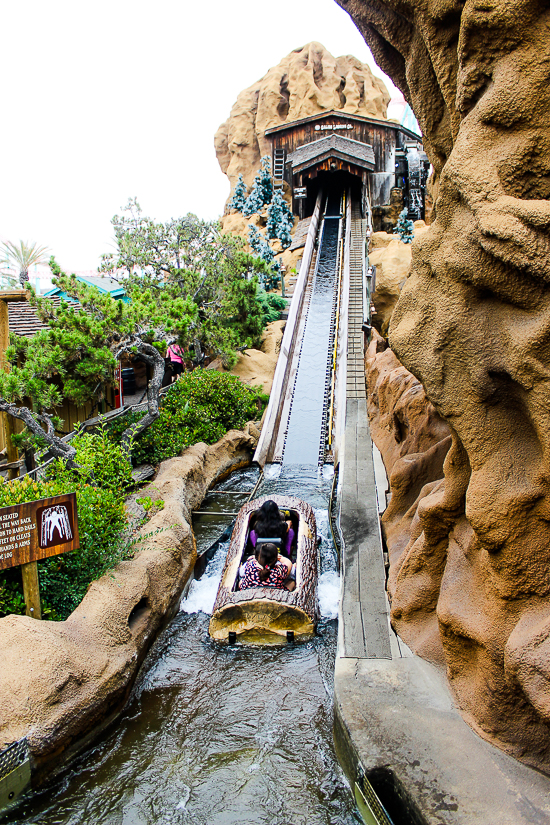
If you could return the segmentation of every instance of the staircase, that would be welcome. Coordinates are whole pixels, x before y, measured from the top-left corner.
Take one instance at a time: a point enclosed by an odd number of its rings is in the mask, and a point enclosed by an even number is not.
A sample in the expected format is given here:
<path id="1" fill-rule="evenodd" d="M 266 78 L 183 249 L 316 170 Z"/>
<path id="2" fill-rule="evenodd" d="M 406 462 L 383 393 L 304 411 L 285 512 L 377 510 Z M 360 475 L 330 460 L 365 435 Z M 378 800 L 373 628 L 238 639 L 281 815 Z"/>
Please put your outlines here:
<path id="1" fill-rule="evenodd" d="M 350 279 L 348 314 L 348 326 L 347 393 L 348 397 L 359 398 L 365 398 L 364 336 L 362 328 L 364 319 L 364 301 L 366 297 L 364 293 L 363 266 L 365 237 L 364 232 L 366 223 L 361 219 L 360 206 L 355 202 L 352 207 L 351 222 Z"/>

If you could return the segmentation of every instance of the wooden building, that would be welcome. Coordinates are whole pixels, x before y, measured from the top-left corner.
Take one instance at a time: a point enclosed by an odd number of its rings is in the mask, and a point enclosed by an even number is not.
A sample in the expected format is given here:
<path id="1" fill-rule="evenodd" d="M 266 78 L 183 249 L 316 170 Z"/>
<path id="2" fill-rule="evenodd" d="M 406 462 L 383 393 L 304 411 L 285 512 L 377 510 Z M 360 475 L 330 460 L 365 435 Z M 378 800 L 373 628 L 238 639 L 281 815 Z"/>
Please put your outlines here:
<path id="1" fill-rule="evenodd" d="M 403 201 L 412 219 L 423 218 L 425 189 L 430 164 L 423 150 L 421 137 L 397 123 L 338 112 L 334 110 L 267 129 L 265 135 L 272 143 L 272 164 L 275 187 L 281 187 L 285 180 L 293 193 L 293 211 L 303 219 L 312 213 L 319 187 L 332 188 L 335 184 L 350 185 L 360 193 L 364 211 L 389 204 L 391 190 L 397 187 L 402 190 Z"/>

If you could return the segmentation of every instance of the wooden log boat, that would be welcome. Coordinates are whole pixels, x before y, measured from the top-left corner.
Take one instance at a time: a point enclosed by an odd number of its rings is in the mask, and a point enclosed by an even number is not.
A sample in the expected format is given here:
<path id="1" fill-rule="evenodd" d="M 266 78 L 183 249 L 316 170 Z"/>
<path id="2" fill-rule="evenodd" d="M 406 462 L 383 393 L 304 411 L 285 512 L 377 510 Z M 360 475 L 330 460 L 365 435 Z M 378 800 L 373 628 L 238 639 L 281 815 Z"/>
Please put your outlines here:
<path id="1" fill-rule="evenodd" d="M 318 576 L 318 555 L 315 520 L 312 508 L 302 500 L 289 496 L 273 495 L 256 499 L 244 505 L 239 512 L 233 532 L 208 631 L 212 638 L 221 642 L 252 644 L 281 644 L 290 641 L 302 641 L 314 635 L 318 612 L 317 594 Z M 248 540 L 251 519 L 260 506 L 268 499 L 274 500 L 281 510 L 289 510 L 296 535 L 296 587 L 294 591 L 264 587 L 238 589 L 238 578 L 239 568 L 253 551 Z"/>

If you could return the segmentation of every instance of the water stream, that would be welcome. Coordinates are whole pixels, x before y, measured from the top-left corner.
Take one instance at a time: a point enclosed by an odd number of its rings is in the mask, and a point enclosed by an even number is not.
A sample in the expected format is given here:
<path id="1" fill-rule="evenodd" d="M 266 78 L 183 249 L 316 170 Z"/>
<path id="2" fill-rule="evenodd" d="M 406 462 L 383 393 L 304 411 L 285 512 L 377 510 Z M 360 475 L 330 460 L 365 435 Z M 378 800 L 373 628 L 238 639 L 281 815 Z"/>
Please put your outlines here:
<path id="1" fill-rule="evenodd" d="M 62 777 L 23 804 L 6 820 L 21 825 L 97 825 L 238 825 L 350 825 L 360 823 L 350 791 L 335 756 L 332 740 L 332 686 L 337 627 L 334 619 L 338 594 L 337 566 L 327 518 L 332 469 L 271 467 L 258 495 L 286 492 L 308 500 L 315 511 L 321 543 L 321 604 L 324 617 L 312 642 L 275 648 L 218 647 L 207 636 L 208 621 L 228 544 L 221 543 L 201 580 L 194 582 L 177 615 L 150 652 L 125 714 L 101 742 L 80 757 Z M 235 474 L 222 485 L 222 491 L 206 500 L 204 510 L 217 516 L 198 516 L 195 526 L 199 548 L 204 551 L 223 530 L 241 504 L 232 491 L 252 489 L 255 470 L 247 470 Z"/>

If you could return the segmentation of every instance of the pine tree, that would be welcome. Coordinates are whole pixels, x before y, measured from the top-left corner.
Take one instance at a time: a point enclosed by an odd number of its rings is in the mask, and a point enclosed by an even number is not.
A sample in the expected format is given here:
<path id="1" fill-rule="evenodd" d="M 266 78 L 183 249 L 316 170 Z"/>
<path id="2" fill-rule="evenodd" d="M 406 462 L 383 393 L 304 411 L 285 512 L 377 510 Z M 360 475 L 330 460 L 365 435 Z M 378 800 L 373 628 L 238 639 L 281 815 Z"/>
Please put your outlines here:
<path id="1" fill-rule="evenodd" d="M 281 268 L 278 261 L 274 261 L 275 254 L 264 235 L 254 225 L 249 225 L 249 232 L 247 238 L 250 246 L 254 253 L 260 257 L 268 266 L 265 271 L 258 273 L 260 286 L 265 289 L 272 289 L 276 287 L 280 280 L 281 274 Z"/>
<path id="2" fill-rule="evenodd" d="M 271 203 L 268 208 L 268 218 L 266 228 L 266 234 L 269 239 L 277 239 L 281 241 L 283 249 L 289 248 L 292 240 L 291 235 L 291 231 L 293 227 L 293 219 L 292 214 L 281 192 L 277 191 L 274 195 Z"/>
<path id="3" fill-rule="evenodd" d="M 264 205 L 270 204 L 273 196 L 273 184 L 271 174 L 271 163 L 268 155 L 261 158 L 261 166 L 255 177 L 253 185 L 242 211 L 245 216 L 249 217 L 254 214 L 260 212 Z"/>
<path id="4" fill-rule="evenodd" d="M 229 208 L 242 213 L 245 204 L 247 191 L 242 174 L 240 174 L 231 199 L 228 204 Z"/>
<path id="5" fill-rule="evenodd" d="M 395 234 L 399 234 L 400 239 L 403 243 L 410 244 L 414 239 L 414 226 L 413 222 L 407 218 L 407 210 L 405 207 L 400 214 L 397 225 L 394 231 Z"/>
<path id="6" fill-rule="evenodd" d="M 252 251 L 264 261 L 269 264 L 273 261 L 275 254 L 264 235 L 258 230 L 256 226 L 250 224 L 247 239 Z"/>

